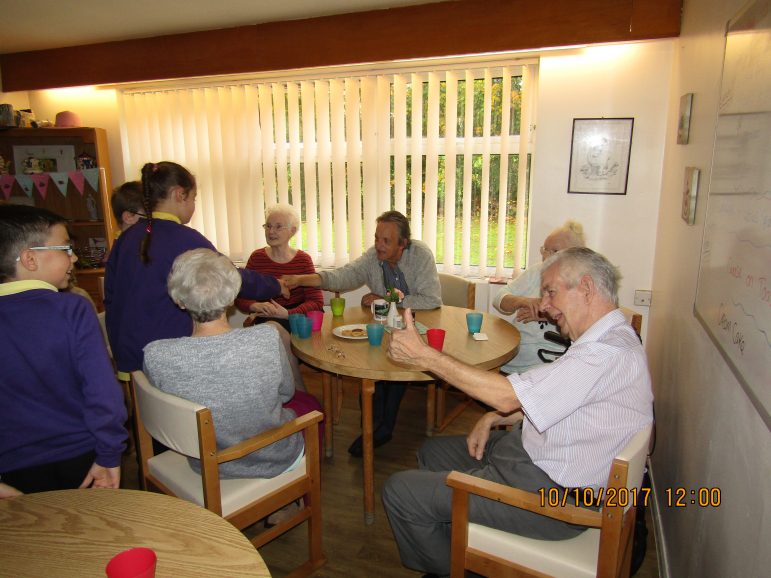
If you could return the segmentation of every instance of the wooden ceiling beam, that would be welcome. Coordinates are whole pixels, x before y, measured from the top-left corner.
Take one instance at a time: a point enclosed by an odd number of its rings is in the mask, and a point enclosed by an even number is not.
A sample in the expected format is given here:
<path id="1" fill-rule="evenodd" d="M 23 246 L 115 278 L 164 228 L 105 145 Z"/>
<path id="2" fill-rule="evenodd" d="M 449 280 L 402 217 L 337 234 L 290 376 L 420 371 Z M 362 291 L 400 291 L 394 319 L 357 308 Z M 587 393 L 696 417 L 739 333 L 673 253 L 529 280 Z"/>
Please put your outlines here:
<path id="1" fill-rule="evenodd" d="M 36 51 L 0 55 L 1 90 L 8 92 L 85 85 L 119 83 L 336 65 L 519 50 L 534 50 L 540 48 L 673 37 L 680 34 L 681 0 L 456 0 L 429 4 L 207 31 Z"/>

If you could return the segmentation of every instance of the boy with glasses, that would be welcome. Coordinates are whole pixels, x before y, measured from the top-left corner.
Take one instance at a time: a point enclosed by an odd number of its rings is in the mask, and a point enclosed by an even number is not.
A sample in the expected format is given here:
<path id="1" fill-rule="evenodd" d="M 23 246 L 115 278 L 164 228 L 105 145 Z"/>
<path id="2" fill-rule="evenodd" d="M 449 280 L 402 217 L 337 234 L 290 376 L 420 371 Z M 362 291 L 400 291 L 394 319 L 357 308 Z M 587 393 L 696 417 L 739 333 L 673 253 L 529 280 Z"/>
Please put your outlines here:
<path id="1" fill-rule="evenodd" d="M 126 414 L 121 388 L 117 383 L 95 312 L 81 296 L 59 291 L 67 288 L 77 256 L 73 253 L 65 219 L 44 209 L 18 205 L 2 205 L 0 209 L 0 341 L 4 345 L 0 350 L 0 467 L 1 481 L 25 493 L 81 487 L 118 488 L 120 480 L 120 465 L 127 435 L 125 428 Z"/>

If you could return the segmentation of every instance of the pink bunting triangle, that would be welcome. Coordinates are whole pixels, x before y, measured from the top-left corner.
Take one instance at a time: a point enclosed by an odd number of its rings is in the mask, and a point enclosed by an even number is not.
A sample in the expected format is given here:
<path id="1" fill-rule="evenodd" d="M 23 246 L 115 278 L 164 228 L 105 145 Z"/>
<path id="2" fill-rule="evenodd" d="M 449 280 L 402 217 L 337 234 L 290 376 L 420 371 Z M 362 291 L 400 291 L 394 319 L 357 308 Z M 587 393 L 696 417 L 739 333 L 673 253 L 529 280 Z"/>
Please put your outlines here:
<path id="1" fill-rule="evenodd" d="M 34 186 L 31 176 L 22 174 L 20 175 L 16 175 L 16 180 L 19 185 L 28 197 L 32 198 L 32 194 Z"/>
<path id="2" fill-rule="evenodd" d="M 49 174 L 51 179 L 57 187 L 62 195 L 66 197 L 69 180 L 66 172 L 51 172 Z"/>
<path id="3" fill-rule="evenodd" d="M 70 180 L 79 192 L 82 197 L 84 193 L 84 185 L 85 179 L 83 174 L 79 171 L 70 171 L 67 173 Z"/>
<path id="4" fill-rule="evenodd" d="M 34 184 L 40 195 L 44 199 L 46 198 L 50 177 L 48 173 L 39 173 L 30 175 Z"/>
<path id="5" fill-rule="evenodd" d="M 15 179 L 13 175 L 2 175 L 0 178 L 0 187 L 6 200 L 10 198 L 12 191 L 14 185 Z"/>

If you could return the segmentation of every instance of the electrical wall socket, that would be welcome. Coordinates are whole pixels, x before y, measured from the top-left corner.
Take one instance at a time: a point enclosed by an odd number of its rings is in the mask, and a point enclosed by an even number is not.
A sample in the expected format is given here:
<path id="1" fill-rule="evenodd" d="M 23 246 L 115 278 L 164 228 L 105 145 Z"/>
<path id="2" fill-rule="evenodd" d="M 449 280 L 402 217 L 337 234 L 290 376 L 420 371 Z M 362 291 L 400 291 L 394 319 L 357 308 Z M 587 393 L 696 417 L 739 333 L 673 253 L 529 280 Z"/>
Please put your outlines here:
<path id="1" fill-rule="evenodd" d="M 652 298 L 652 291 L 648 290 L 636 290 L 634 294 L 634 306 L 643 306 L 650 307 Z"/>

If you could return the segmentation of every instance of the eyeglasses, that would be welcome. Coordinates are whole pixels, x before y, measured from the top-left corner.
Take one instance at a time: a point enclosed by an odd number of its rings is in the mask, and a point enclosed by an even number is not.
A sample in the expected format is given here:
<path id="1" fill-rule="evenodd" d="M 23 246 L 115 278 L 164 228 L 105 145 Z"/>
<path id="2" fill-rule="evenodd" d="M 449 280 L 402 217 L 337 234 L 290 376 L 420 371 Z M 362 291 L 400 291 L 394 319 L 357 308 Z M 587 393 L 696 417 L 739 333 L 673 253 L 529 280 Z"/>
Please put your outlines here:
<path id="1" fill-rule="evenodd" d="M 55 246 L 37 246 L 27 248 L 30 250 L 42 251 L 43 250 L 58 250 L 65 251 L 70 258 L 74 252 L 72 245 L 57 245 Z M 20 261 L 20 256 L 16 256 L 16 262 Z"/>
<path id="2" fill-rule="evenodd" d="M 263 229 L 266 231 L 275 230 L 273 231 L 279 232 L 283 230 L 291 228 L 286 225 L 281 224 L 277 224 L 273 225 L 267 223 L 262 225 Z"/>

